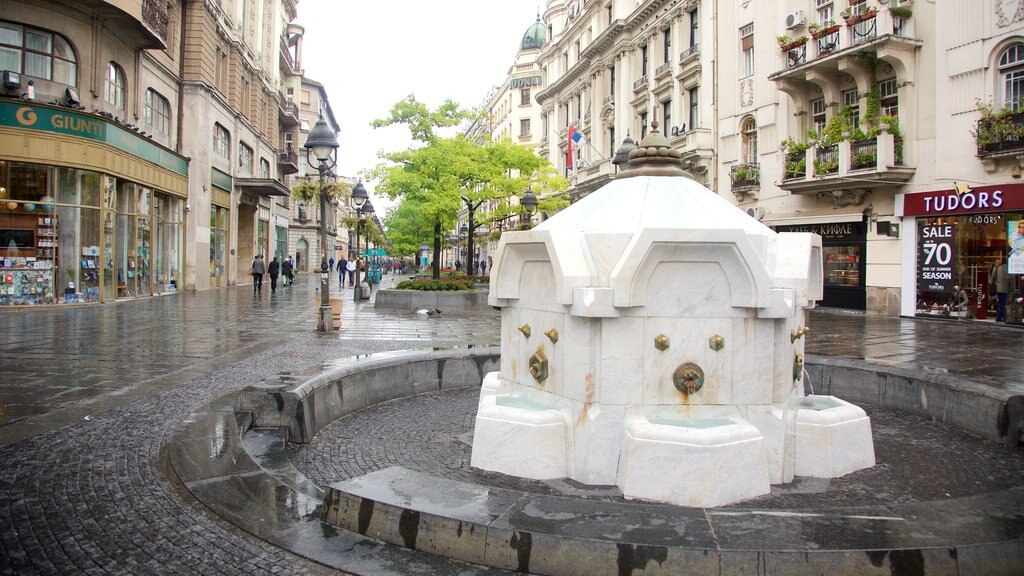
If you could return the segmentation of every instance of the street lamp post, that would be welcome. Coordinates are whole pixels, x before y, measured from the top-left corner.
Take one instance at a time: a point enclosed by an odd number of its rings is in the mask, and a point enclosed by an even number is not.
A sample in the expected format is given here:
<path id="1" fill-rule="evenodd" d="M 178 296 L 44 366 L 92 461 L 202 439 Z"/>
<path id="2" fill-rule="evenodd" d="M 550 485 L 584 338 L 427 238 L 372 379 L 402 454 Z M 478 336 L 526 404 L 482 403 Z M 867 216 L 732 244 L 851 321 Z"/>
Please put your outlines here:
<path id="1" fill-rule="evenodd" d="M 329 287 L 327 224 L 326 220 L 327 210 L 327 203 L 325 185 L 326 174 L 337 164 L 336 151 L 339 146 L 335 133 L 326 123 L 321 115 L 311 131 L 304 146 L 307 154 L 307 161 L 310 166 L 317 169 L 319 177 L 320 215 L 319 229 L 321 249 L 320 280 L 321 303 L 318 318 L 317 328 L 319 332 L 329 333 L 332 326 L 332 318 L 329 297 Z M 317 162 L 313 162 L 314 156 Z"/>
<path id="2" fill-rule="evenodd" d="M 371 217 L 374 212 L 372 204 L 367 195 L 360 201 L 356 200 L 361 206 L 357 211 L 358 217 L 356 235 L 356 254 L 357 264 L 355 272 L 355 283 L 353 289 L 353 300 L 357 302 L 362 299 L 362 287 L 358 262 L 360 257 L 359 246 L 359 237 L 364 224 L 363 216 Z M 356 190 L 353 190 L 353 198 L 355 198 Z M 361 193 L 366 194 L 365 189 Z M 369 245 L 369 241 L 367 241 L 367 246 Z M 361 187 L 361 183 L 357 187 Z"/>
<path id="3" fill-rule="evenodd" d="M 528 189 L 520 201 L 521 206 L 524 208 L 526 215 L 526 223 L 528 227 L 531 224 L 532 216 L 537 207 L 538 203 L 537 197 L 532 191 L 532 189 Z"/>

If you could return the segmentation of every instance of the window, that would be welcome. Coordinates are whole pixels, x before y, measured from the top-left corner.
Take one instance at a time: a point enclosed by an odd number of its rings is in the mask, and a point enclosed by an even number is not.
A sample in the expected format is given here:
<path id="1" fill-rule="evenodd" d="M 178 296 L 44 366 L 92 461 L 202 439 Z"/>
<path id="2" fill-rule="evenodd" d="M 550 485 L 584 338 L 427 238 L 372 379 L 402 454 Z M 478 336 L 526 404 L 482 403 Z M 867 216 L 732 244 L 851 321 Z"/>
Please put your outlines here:
<path id="1" fill-rule="evenodd" d="M 610 26 L 613 20 L 613 14 L 612 5 L 610 2 L 606 7 L 608 24 Z M 550 32 L 548 38 L 550 39 L 551 37 Z"/>
<path id="2" fill-rule="evenodd" d="M 699 22 L 698 17 L 698 10 L 695 9 L 689 12 L 690 29 L 689 40 L 689 46 L 692 48 L 699 45 L 699 30 L 698 26 Z"/>
<path id="3" fill-rule="evenodd" d="M 227 94 L 227 75 L 228 67 L 227 54 L 221 47 L 217 47 L 217 56 L 215 64 L 215 78 L 216 88 L 223 94 Z"/>
<path id="4" fill-rule="evenodd" d="M 581 44 L 580 40 L 576 40 L 574 45 L 576 62 L 577 60 L 578 62 L 581 52 Z"/>
<path id="5" fill-rule="evenodd" d="M 616 134 L 615 130 L 614 125 L 610 125 L 608 129 L 609 137 L 609 158 L 614 158 L 616 153 L 616 139 L 615 141 Z"/>
<path id="6" fill-rule="evenodd" d="M 242 170 L 250 174 L 253 172 L 254 160 L 254 150 L 243 142 L 239 142 L 239 165 Z"/>
<path id="7" fill-rule="evenodd" d="M 740 29 L 741 49 L 742 58 L 741 67 L 741 77 L 747 77 L 753 75 L 754 71 L 754 40 L 753 36 L 754 30 L 753 24 L 749 24 Z"/>
<path id="8" fill-rule="evenodd" d="M 819 136 L 823 133 L 826 122 L 826 108 L 824 98 L 820 99 L 817 99 L 810 102 L 811 108 L 811 117 L 813 129 L 816 131 Z"/>
<path id="9" fill-rule="evenodd" d="M 662 108 L 663 124 L 662 133 L 667 136 L 671 130 L 671 100 L 667 100 L 662 103 Z"/>
<path id="10" fill-rule="evenodd" d="M 260 157 L 260 168 L 259 177 L 264 179 L 268 179 L 271 177 L 270 170 L 270 165 L 269 161 L 265 158 Z"/>
<path id="11" fill-rule="evenodd" d="M 251 107 L 251 83 L 249 77 L 245 74 L 243 74 L 240 79 L 239 109 L 245 117 L 251 117 L 252 112 Z"/>
<path id="12" fill-rule="evenodd" d="M 859 129 L 860 110 L 859 103 L 859 96 L 857 90 L 844 91 L 842 94 L 844 105 L 849 110 L 849 116 L 852 128 L 855 130 Z"/>
<path id="13" fill-rule="evenodd" d="M 743 162 L 747 164 L 752 164 L 757 162 L 758 158 L 757 126 L 754 118 L 749 117 L 743 120 L 741 128 Z"/>
<path id="14" fill-rule="evenodd" d="M 615 99 L 616 89 L 616 67 L 614 63 L 609 67 L 609 94 L 612 98 L 613 103 Z"/>
<path id="15" fill-rule="evenodd" d="M 300 104 L 307 107 L 310 106 L 311 100 L 311 92 L 306 89 L 302 89 L 300 93 Z"/>
<path id="16" fill-rule="evenodd" d="M 531 96 L 529 88 L 525 88 L 520 90 L 520 105 L 525 106 L 531 104 Z"/>
<path id="17" fill-rule="evenodd" d="M 1001 77 L 1002 89 L 1002 101 L 1003 105 L 1015 111 L 1024 106 L 1024 72 L 1024 44 L 1014 44 L 1005 50 L 1000 56 L 998 64 L 998 70 Z"/>
<path id="18" fill-rule="evenodd" d="M 645 78 L 648 74 L 648 66 L 649 60 L 648 49 L 648 45 L 641 46 L 641 76 Z"/>
<path id="19" fill-rule="evenodd" d="M 107 103 L 113 105 L 116 109 L 124 111 L 125 107 L 125 89 L 126 85 L 124 73 L 120 66 L 112 61 L 108 63 L 107 69 L 105 99 Z"/>
<path id="20" fill-rule="evenodd" d="M 692 130 L 698 128 L 700 124 L 699 122 L 698 95 L 699 88 L 695 88 L 688 90 L 688 93 L 690 106 L 689 111 L 689 128 Z"/>
<path id="21" fill-rule="evenodd" d="M 671 62 L 671 28 L 666 28 L 663 32 L 663 62 L 667 63 Z"/>
<path id="22" fill-rule="evenodd" d="M 526 137 L 530 136 L 530 119 L 520 119 L 520 137 Z"/>
<path id="23" fill-rule="evenodd" d="M 144 99 L 144 122 L 151 128 L 153 133 L 164 135 L 169 135 L 170 131 L 170 105 L 167 99 L 151 89 L 147 89 Z"/>
<path id="24" fill-rule="evenodd" d="M 646 136 L 648 127 L 648 116 L 646 112 L 644 112 L 639 114 L 640 122 L 640 138 L 641 140 Z"/>
<path id="25" fill-rule="evenodd" d="M 881 114 L 898 117 L 898 90 L 895 77 L 892 79 L 884 80 L 879 83 L 880 101 Z"/>
<path id="26" fill-rule="evenodd" d="M 834 12 L 832 0 L 817 0 L 817 19 L 818 23 L 824 25 L 834 19 Z"/>
<path id="27" fill-rule="evenodd" d="M 77 84 L 77 69 L 76 56 L 68 41 L 62 36 L 38 29 L 7 22 L 0 22 L 0 70 L 7 70 L 72 86 Z"/>
<path id="28" fill-rule="evenodd" d="M 218 123 L 219 124 L 215 124 L 213 138 L 213 148 L 215 153 L 225 158 L 230 158 L 230 134 L 227 129 Z"/>
<path id="29" fill-rule="evenodd" d="M 575 98 L 576 110 L 576 114 L 575 118 L 577 121 L 581 120 L 583 116 L 582 103 L 582 98 L 581 94 L 577 94 Z"/>

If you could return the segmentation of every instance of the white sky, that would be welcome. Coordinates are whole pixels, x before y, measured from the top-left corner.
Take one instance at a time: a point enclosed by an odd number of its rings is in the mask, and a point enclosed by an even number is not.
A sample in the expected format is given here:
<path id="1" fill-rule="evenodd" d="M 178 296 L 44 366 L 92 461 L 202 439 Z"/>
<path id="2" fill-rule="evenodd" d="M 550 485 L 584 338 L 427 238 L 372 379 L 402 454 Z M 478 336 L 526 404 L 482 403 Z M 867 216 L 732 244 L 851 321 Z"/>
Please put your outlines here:
<path id="1" fill-rule="evenodd" d="M 374 119 L 386 117 L 392 105 L 410 94 L 433 109 L 449 98 L 466 108 L 479 106 L 493 85 L 503 81 L 528 27 L 532 25 L 546 0 L 393 0 L 389 2 L 349 0 L 299 0 L 296 23 L 304 27 L 302 62 L 306 77 L 323 84 L 340 127 L 338 175 L 356 176 L 379 163 L 377 152 L 401 150 L 409 147 L 408 130 L 403 126 L 375 130 L 369 125 Z M 375 208 L 381 219 L 391 202 L 373 192 L 372 182 L 367 184 Z"/>

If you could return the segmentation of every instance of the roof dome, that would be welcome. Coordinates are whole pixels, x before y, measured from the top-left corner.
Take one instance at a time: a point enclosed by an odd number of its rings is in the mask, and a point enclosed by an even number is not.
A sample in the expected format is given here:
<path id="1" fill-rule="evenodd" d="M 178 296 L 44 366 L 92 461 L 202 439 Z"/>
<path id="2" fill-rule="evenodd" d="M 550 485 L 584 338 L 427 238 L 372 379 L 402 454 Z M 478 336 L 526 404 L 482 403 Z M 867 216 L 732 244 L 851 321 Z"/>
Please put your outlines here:
<path id="1" fill-rule="evenodd" d="M 522 39 L 520 50 L 522 51 L 542 48 L 546 41 L 546 29 L 544 25 L 541 21 L 539 14 L 537 20 L 525 33 Z"/>

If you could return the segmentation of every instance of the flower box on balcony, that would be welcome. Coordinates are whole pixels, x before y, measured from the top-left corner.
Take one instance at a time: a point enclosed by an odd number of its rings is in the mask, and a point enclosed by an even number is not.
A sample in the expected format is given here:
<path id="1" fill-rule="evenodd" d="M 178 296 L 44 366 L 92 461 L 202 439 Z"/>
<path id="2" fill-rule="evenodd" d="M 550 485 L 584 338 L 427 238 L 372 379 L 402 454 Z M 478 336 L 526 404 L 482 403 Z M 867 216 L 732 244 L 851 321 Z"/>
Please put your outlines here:
<path id="1" fill-rule="evenodd" d="M 787 36 L 779 36 L 777 39 L 782 52 L 787 52 L 797 48 L 806 44 L 807 40 L 808 40 L 806 36 L 802 36 L 794 38 L 791 38 Z"/>
<path id="2" fill-rule="evenodd" d="M 856 13 L 850 12 L 848 14 L 845 10 L 842 15 L 848 27 L 849 26 L 853 26 L 862 22 L 875 18 L 877 14 L 877 10 L 874 8 L 869 8 L 862 12 Z"/>

